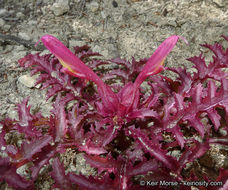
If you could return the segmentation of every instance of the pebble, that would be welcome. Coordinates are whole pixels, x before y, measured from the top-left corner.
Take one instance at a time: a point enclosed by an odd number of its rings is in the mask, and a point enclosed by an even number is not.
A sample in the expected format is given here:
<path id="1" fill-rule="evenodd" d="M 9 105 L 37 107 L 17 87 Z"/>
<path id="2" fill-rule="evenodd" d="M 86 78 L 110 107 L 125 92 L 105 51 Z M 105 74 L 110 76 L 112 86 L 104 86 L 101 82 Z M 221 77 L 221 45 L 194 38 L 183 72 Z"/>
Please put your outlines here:
<path id="1" fill-rule="evenodd" d="M 0 17 L 4 17 L 4 16 L 8 15 L 8 11 L 5 9 L 0 9 Z"/>
<path id="2" fill-rule="evenodd" d="M 92 49 L 93 52 L 98 52 L 104 56 L 106 58 L 110 57 L 109 56 L 109 51 L 108 50 L 103 48 L 98 45 L 95 45 Z"/>
<path id="3" fill-rule="evenodd" d="M 86 4 L 86 8 L 92 12 L 96 12 L 99 8 L 99 4 L 98 3 L 93 1 L 94 2 L 92 2 L 88 4 Z"/>
<path id="4" fill-rule="evenodd" d="M 77 169 L 74 165 L 70 165 L 71 172 L 72 171 L 74 171 L 74 173 Z"/>
<path id="5" fill-rule="evenodd" d="M 176 19 L 171 17 L 170 18 L 164 19 L 159 22 L 158 23 L 159 26 L 171 26 L 176 27 L 177 26 Z"/>
<path id="6" fill-rule="evenodd" d="M 25 49 L 26 48 L 22 45 L 18 45 L 20 46 L 15 46 L 14 49 L 14 51 L 21 52 L 19 51 L 24 51 Z"/>
<path id="7" fill-rule="evenodd" d="M 13 59 L 18 60 L 23 57 L 27 54 L 27 50 L 22 51 L 24 50 L 21 48 L 22 49 L 18 51 L 14 51 L 12 57 L 13 55 Z M 24 48 L 24 47 L 23 46 L 23 48 Z"/>
<path id="8" fill-rule="evenodd" d="M 18 117 L 18 114 L 16 110 L 13 110 L 16 108 L 12 109 L 11 107 L 12 111 L 8 113 L 8 117 L 12 119 L 16 119 L 17 121 Z"/>
<path id="9" fill-rule="evenodd" d="M 67 0 L 58 0 L 52 5 L 51 9 L 56 16 L 60 16 L 69 11 L 70 7 L 69 6 L 69 1 Z"/>
<path id="10" fill-rule="evenodd" d="M 226 1 L 220 0 L 213 0 L 214 3 L 219 7 L 224 7 L 225 6 L 224 3 Z"/>
<path id="11" fill-rule="evenodd" d="M 16 172 L 21 175 L 24 176 L 30 177 L 29 176 L 29 175 L 27 171 L 28 171 L 29 166 L 29 164 L 31 168 L 31 162 L 26 163 L 28 164 L 23 165 L 18 168 L 17 168 Z"/>
<path id="12" fill-rule="evenodd" d="M 43 3 L 46 4 L 50 2 L 50 0 L 43 0 Z"/>
<path id="13" fill-rule="evenodd" d="M 1 18 L 0 19 L 0 28 L 3 28 L 4 24 L 5 26 L 5 21 Z"/>
<path id="14" fill-rule="evenodd" d="M 106 12 L 105 11 L 101 11 L 101 17 L 104 19 L 106 19 L 108 16 Z"/>
<path id="15" fill-rule="evenodd" d="M 227 131 L 224 129 L 220 128 L 219 131 L 219 132 L 222 136 L 226 136 L 227 135 Z"/>
<path id="16" fill-rule="evenodd" d="M 7 24 L 6 23 L 3 27 L 3 28 L 5 31 L 9 31 L 11 27 L 11 25 Z"/>
<path id="17" fill-rule="evenodd" d="M 30 20 L 29 22 L 28 20 L 28 25 L 37 25 L 37 21 L 35 20 Z"/>
<path id="18" fill-rule="evenodd" d="M 24 32 L 20 32 L 19 31 L 18 36 L 25 40 L 31 40 L 30 36 Z"/>
<path id="19" fill-rule="evenodd" d="M 22 12 L 18 12 L 17 14 L 16 12 L 16 17 L 19 18 L 23 18 L 25 16 Z"/>
<path id="20" fill-rule="evenodd" d="M 113 18 L 116 23 L 119 23 L 123 21 L 123 14 L 121 11 L 115 11 L 117 12 L 112 12 L 112 14 Z M 125 17 L 127 15 L 125 14 L 124 14 Z"/>
<path id="21" fill-rule="evenodd" d="M 47 6 L 42 6 L 41 9 L 42 14 L 45 15 L 47 12 Z"/>
<path id="22" fill-rule="evenodd" d="M 15 13 L 15 10 L 12 10 L 8 11 L 9 14 L 12 15 Z"/>
<path id="23" fill-rule="evenodd" d="M 38 6 L 42 5 L 42 0 L 37 0 L 36 3 L 37 7 Z"/>
<path id="24" fill-rule="evenodd" d="M 114 0 L 112 2 L 113 7 L 117 8 L 118 7 L 118 3 Z"/>
<path id="25" fill-rule="evenodd" d="M 18 81 L 24 85 L 29 88 L 31 88 L 35 87 L 36 80 L 36 76 L 31 76 L 28 74 L 24 75 L 23 75 L 18 78 Z M 36 88 L 40 88 L 40 84 L 36 86 Z"/>
<path id="26" fill-rule="evenodd" d="M 175 150 L 171 151 L 170 155 L 174 157 L 179 159 L 181 155 L 181 152 L 178 150 Z"/>
<path id="27" fill-rule="evenodd" d="M 69 47 L 71 48 L 77 46 L 81 46 L 85 45 L 85 42 L 77 40 L 69 40 Z"/>

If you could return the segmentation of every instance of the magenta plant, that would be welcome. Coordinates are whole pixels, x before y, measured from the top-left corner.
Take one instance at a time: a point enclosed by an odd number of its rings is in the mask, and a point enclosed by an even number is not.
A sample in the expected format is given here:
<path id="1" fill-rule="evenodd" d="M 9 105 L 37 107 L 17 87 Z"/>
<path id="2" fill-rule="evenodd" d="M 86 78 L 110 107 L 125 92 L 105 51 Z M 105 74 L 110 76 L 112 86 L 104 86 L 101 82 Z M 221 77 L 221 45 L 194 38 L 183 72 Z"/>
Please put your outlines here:
<path id="1" fill-rule="evenodd" d="M 210 45 L 202 45 L 214 53 L 213 60 L 207 65 L 202 54 L 189 59 L 194 65 L 195 71 L 192 75 L 183 68 L 175 68 L 163 67 L 164 60 L 174 47 L 180 36 L 171 36 L 163 42 L 149 59 L 126 61 L 118 58 L 110 61 L 102 61 L 97 58 L 101 54 L 90 51 L 88 46 L 74 48 L 74 54 L 53 36 L 45 35 L 40 39 L 52 54 L 42 56 L 29 54 L 18 61 L 22 67 L 31 68 L 31 75 L 41 72 L 35 84 L 42 84 L 43 89 L 48 88 L 47 99 L 53 98 L 53 109 L 50 117 L 45 117 L 40 113 L 31 114 L 27 97 L 18 107 L 19 120 L 7 118 L 0 122 L 1 126 L 0 141 L 2 157 L 0 159 L 0 181 L 4 181 L 16 189 L 33 189 L 41 169 L 46 165 L 52 165 L 50 175 L 54 181 L 53 188 L 65 189 L 110 190 L 159 189 L 191 189 L 187 182 L 202 181 L 209 183 L 212 179 L 200 176 L 186 164 L 193 163 L 207 152 L 212 144 L 228 145 L 227 125 L 228 117 L 228 83 L 227 74 L 224 70 L 228 65 L 228 49 L 224 50 L 220 44 Z M 68 148 L 74 149 L 80 152 L 84 152 L 85 161 L 97 170 L 97 175 L 88 177 L 70 172 L 66 172 L 61 160 L 61 156 Z M 228 169 L 221 169 L 215 181 L 220 182 L 220 186 L 196 186 L 200 189 L 228 189 Z M 29 163 L 28 173 L 29 179 L 18 174 L 16 169 Z M 177 74 L 178 78 L 173 80 L 161 74 L 164 69 Z M 22 139 L 22 145 L 17 145 L 9 139 L 18 134 Z M 99 67 L 113 63 L 117 65 L 112 71 Z M 143 81 L 151 91 L 146 91 L 142 86 Z M 222 136 L 219 132 L 219 128 L 225 130 L 226 134 Z M 173 156 L 171 151 L 178 151 L 180 156 Z M 75 103 L 70 106 L 70 102 Z M 228 41 L 227 37 L 223 38 Z M 118 85 L 116 81 L 120 81 Z"/>

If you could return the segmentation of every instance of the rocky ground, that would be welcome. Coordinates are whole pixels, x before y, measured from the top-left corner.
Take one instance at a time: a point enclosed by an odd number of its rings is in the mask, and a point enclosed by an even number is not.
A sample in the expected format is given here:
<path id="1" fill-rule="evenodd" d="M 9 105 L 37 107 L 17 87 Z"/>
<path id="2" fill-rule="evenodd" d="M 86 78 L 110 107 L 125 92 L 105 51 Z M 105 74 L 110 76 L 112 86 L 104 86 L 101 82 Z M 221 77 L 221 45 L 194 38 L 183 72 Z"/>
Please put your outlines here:
<path id="1" fill-rule="evenodd" d="M 37 50 L 33 45 L 43 34 L 51 34 L 55 36 L 65 43 L 69 47 L 87 44 L 93 48 L 91 49 L 104 55 L 104 59 L 108 59 L 118 57 L 129 59 L 133 56 L 137 59 L 147 57 L 149 57 L 160 43 L 169 36 L 175 34 L 185 37 L 188 41 L 189 45 L 179 42 L 167 59 L 166 65 L 175 67 L 183 64 L 192 72 L 192 65 L 185 59 L 198 54 L 204 52 L 208 61 L 212 58 L 206 49 L 199 46 L 199 44 L 208 43 L 222 42 L 221 34 L 228 36 L 228 2 L 225 0 L 122 0 L 55 0 L 39 0 L 35 1 L 23 0 L 19 1 L 13 0 L 0 0 L 0 7 L 0 82 L 0 120 L 7 115 L 14 118 L 18 118 L 15 110 L 16 104 L 21 102 L 24 97 L 30 96 L 30 102 L 33 110 L 41 110 L 44 115 L 48 116 L 51 108 L 51 101 L 45 102 L 45 92 L 40 90 L 38 86 L 34 86 L 34 78 L 30 77 L 28 72 L 18 66 L 17 60 L 29 53 L 43 52 L 42 53 L 49 53 L 40 45 Z M 84 162 L 82 162 L 79 169 L 89 171 Z M 40 185 L 40 189 L 48 189 L 50 184 L 44 187 Z"/>

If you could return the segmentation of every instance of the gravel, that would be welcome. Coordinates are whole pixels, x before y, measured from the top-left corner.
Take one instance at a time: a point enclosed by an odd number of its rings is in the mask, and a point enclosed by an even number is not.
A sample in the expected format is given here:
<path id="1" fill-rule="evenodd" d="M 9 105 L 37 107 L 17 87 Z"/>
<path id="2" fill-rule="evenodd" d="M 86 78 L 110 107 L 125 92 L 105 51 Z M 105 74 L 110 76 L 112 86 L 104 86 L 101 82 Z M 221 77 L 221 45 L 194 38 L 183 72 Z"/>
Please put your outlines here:
<path id="1" fill-rule="evenodd" d="M 104 59 L 108 59 L 116 57 L 124 58 L 129 60 L 133 56 L 137 59 L 149 57 L 160 43 L 169 36 L 175 34 L 185 37 L 189 41 L 189 46 L 182 42 L 179 42 L 172 52 L 167 58 L 166 65 L 174 67 L 177 67 L 183 64 L 191 71 L 193 65 L 185 59 L 204 52 L 207 61 L 211 60 L 211 56 L 206 49 L 198 44 L 221 42 L 222 40 L 221 35 L 228 35 L 228 1 L 222 0 L 190 0 L 175 1 L 167 0 L 115 0 L 115 2 L 103 0 L 93 0 L 89 1 L 85 0 L 45 0 L 31 1 L 23 0 L 19 1 L 13 0 L 2 0 L 0 3 L 0 34 L 16 36 L 25 40 L 29 40 L 35 43 L 43 34 L 52 34 L 61 40 L 64 44 L 72 46 L 88 44 L 92 49 L 104 55 Z M 8 115 L 11 117 L 18 118 L 15 110 L 16 104 L 22 101 L 26 96 L 30 96 L 30 103 L 33 109 L 41 109 L 42 113 L 47 116 L 50 114 L 51 105 L 51 101 L 45 102 L 45 92 L 34 87 L 34 79 L 29 76 L 29 72 L 19 67 L 17 60 L 31 52 L 35 53 L 33 49 L 17 43 L 0 39 L 0 61 L 1 65 L 0 72 L 0 104 L 1 102 L 0 120 Z M 43 53 L 48 53 L 46 49 Z"/>

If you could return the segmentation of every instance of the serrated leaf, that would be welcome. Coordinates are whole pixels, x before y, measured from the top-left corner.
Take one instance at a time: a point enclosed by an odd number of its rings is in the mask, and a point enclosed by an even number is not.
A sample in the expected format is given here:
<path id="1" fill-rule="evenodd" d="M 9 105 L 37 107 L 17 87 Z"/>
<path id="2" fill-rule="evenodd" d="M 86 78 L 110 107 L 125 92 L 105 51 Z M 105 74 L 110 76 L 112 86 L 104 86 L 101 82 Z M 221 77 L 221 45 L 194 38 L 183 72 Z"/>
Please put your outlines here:
<path id="1" fill-rule="evenodd" d="M 149 172 L 157 172 L 158 169 L 160 165 L 159 164 L 155 159 L 151 160 L 142 162 L 139 164 L 133 167 L 134 166 L 132 166 L 128 168 L 128 172 L 127 175 L 130 176 L 142 175 L 146 175 Z"/>
<path id="2" fill-rule="evenodd" d="M 190 148 L 186 148 L 186 149 L 179 160 L 180 168 L 178 169 L 185 167 L 186 163 L 187 163 L 191 162 L 200 157 L 208 150 L 209 150 L 210 146 L 209 148 L 209 144 L 208 142 L 210 141 L 207 141 L 203 143 L 197 142 L 199 141 L 193 141 L 196 143 L 189 149 Z"/>
<path id="3" fill-rule="evenodd" d="M 112 172 L 115 173 L 117 169 L 118 171 L 119 166 L 118 162 L 115 160 L 109 155 L 108 155 L 105 157 L 101 157 L 96 155 L 94 156 L 88 155 L 84 155 L 84 157 L 87 163 L 91 165 L 93 167 L 97 168 L 98 170 L 98 174 L 99 174 L 104 171 L 108 171 L 110 173 Z"/>
<path id="4" fill-rule="evenodd" d="M 22 126 L 28 126 L 31 122 L 33 120 L 33 116 L 31 115 L 30 110 L 31 106 L 27 106 L 29 98 L 26 98 L 26 100 L 25 98 L 21 104 L 18 104 L 18 110 L 19 122 L 20 120 L 19 125 Z"/>
<path id="5" fill-rule="evenodd" d="M 33 161 L 34 167 L 33 165 L 30 169 L 32 172 L 31 176 L 34 182 L 34 180 L 36 180 L 39 174 L 40 169 L 45 166 L 45 165 L 49 163 L 49 161 L 57 152 L 56 147 L 47 146 L 43 148 L 42 151 L 37 154 L 37 160 Z"/>
<path id="6" fill-rule="evenodd" d="M 143 109 L 133 110 L 129 115 L 128 113 L 128 118 L 132 119 L 135 118 L 139 118 L 143 119 L 147 117 L 148 119 L 148 117 L 153 118 L 159 119 L 159 116 L 156 111 L 145 108 L 141 108 Z"/>
<path id="7" fill-rule="evenodd" d="M 43 148 L 49 144 L 51 142 L 52 138 L 51 136 L 46 135 L 41 137 L 40 137 L 31 141 L 32 142 L 24 142 L 21 146 L 20 153 L 19 151 L 20 156 L 19 157 L 24 160 L 27 159 L 29 160 L 33 158 L 31 157 L 38 152 L 40 152 L 42 148 Z"/>
<path id="8" fill-rule="evenodd" d="M 81 189 L 92 190 L 108 190 L 106 189 L 114 190 L 114 188 L 110 188 L 110 184 L 105 183 L 101 180 L 95 179 L 94 178 L 90 176 L 87 178 L 81 175 L 77 175 L 73 173 L 69 173 L 69 179 L 70 179 L 72 183 L 77 184 Z"/>
<path id="9" fill-rule="evenodd" d="M 208 116 L 211 120 L 215 127 L 215 130 L 219 130 L 218 129 L 220 125 L 220 121 L 221 117 L 214 108 L 210 108 L 212 109 L 207 110 Z"/>
<path id="10" fill-rule="evenodd" d="M 175 159 L 170 156 L 166 155 L 167 152 L 161 149 L 160 149 L 159 145 L 152 142 L 140 131 L 139 130 L 132 127 L 131 127 L 129 131 L 129 133 L 132 137 L 136 139 L 138 143 L 142 146 L 145 151 L 150 153 L 150 155 L 154 157 L 158 160 L 162 162 L 165 166 L 171 169 L 175 170 L 177 163 Z"/>
<path id="11" fill-rule="evenodd" d="M 22 177 L 18 174 L 17 174 L 15 165 L 12 165 L 9 160 L 9 158 L 0 158 L 0 181 L 4 180 L 5 181 L 7 182 L 9 186 L 14 188 L 17 189 L 31 189 L 33 184 L 32 181 L 27 180 Z"/>
<path id="12" fill-rule="evenodd" d="M 85 145 L 80 145 L 79 148 L 80 151 L 84 151 L 88 154 L 97 155 L 108 153 L 107 152 L 104 148 L 94 144 L 94 143 L 91 142 L 91 140 L 87 140 L 89 141 L 85 142 Z"/>
<path id="13" fill-rule="evenodd" d="M 192 116 L 193 117 L 188 119 L 190 123 L 199 133 L 201 137 L 204 137 L 205 131 L 205 127 L 201 122 L 199 119 L 199 118 Z"/>
<path id="14" fill-rule="evenodd" d="M 52 178 L 56 181 L 55 182 L 54 187 L 57 188 L 69 190 L 73 190 L 73 189 L 72 185 L 68 177 L 65 173 L 65 169 L 62 165 L 58 158 L 55 158 L 53 161 L 52 167 L 53 169 L 51 173 Z"/>

